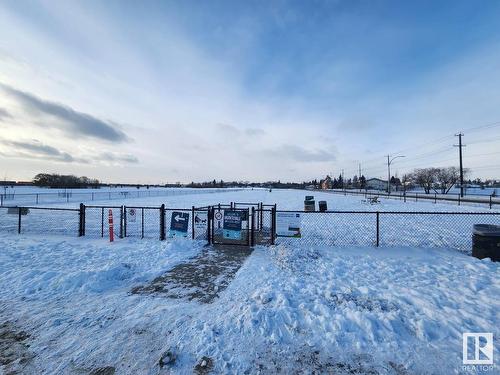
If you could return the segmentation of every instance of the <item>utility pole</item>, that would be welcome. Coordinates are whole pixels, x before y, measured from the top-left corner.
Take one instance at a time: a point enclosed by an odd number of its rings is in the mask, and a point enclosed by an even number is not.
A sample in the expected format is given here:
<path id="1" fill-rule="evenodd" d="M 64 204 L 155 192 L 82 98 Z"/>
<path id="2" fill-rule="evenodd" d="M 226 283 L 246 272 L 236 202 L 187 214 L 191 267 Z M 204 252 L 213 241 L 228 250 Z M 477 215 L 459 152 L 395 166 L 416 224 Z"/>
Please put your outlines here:
<path id="1" fill-rule="evenodd" d="M 459 147 L 459 155 L 460 175 L 460 196 L 464 198 L 464 190 L 463 171 L 462 151 L 462 147 L 466 146 L 462 144 L 462 136 L 464 136 L 465 135 L 461 133 L 454 135 L 459 137 L 459 143 L 458 145 L 454 145 L 455 147 Z"/>
<path id="2" fill-rule="evenodd" d="M 387 155 L 387 160 L 388 172 L 388 176 L 387 187 L 388 195 L 390 195 L 390 155 Z"/>

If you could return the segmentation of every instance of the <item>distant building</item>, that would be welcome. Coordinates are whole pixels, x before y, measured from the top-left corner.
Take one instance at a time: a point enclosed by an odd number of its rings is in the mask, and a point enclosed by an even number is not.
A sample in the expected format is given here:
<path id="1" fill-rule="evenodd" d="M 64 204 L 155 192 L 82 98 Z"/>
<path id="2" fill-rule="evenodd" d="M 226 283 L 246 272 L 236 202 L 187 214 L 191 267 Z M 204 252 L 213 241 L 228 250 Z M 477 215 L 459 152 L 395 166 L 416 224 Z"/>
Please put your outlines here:
<path id="1" fill-rule="evenodd" d="M 366 179 L 366 186 L 365 184 L 366 189 L 371 190 L 369 189 L 376 190 L 387 190 L 387 181 L 376 178 Z"/>
<path id="2" fill-rule="evenodd" d="M 325 190 L 328 189 L 332 189 L 333 185 L 333 182 L 330 176 L 327 175 L 325 179 L 320 181 L 321 189 Z"/>

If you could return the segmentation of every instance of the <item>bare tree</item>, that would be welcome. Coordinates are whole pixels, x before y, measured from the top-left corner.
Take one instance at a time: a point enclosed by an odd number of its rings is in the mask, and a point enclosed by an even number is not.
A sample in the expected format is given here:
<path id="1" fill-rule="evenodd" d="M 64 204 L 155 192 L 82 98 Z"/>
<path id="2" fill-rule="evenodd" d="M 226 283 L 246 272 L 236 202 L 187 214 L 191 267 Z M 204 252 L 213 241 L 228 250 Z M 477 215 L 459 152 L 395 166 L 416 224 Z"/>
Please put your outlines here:
<path id="1" fill-rule="evenodd" d="M 447 194 L 459 179 L 460 175 L 459 169 L 455 167 L 446 167 L 444 168 L 427 168 L 417 169 L 412 172 L 410 176 L 412 182 L 422 187 L 427 195 L 433 189 L 436 193 Z M 464 174 L 468 173 L 468 170 L 464 170 Z"/>
<path id="2" fill-rule="evenodd" d="M 427 195 L 428 195 L 436 182 L 438 169 L 436 168 L 423 168 L 421 169 L 415 169 L 411 174 L 411 180 L 416 184 L 422 187 Z"/>
<path id="3" fill-rule="evenodd" d="M 441 194 L 447 194 L 451 188 L 452 188 L 459 179 L 460 175 L 459 169 L 455 167 L 448 167 L 446 168 L 438 168 L 436 175 L 436 182 L 440 190 Z"/>

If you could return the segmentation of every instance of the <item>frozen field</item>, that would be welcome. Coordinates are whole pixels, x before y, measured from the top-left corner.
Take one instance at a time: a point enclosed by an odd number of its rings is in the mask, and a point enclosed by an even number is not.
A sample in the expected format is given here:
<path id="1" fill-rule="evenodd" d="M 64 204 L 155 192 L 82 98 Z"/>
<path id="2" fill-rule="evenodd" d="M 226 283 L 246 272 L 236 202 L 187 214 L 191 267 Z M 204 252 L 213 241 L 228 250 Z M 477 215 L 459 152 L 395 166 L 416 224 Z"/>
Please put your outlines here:
<path id="1" fill-rule="evenodd" d="M 252 254 L 226 262 L 227 256 L 217 257 L 216 250 L 206 250 L 204 241 L 124 238 L 111 244 L 102 238 L 0 233 L 0 373 L 53 374 L 188 374 L 196 373 L 257 374 L 462 374 L 462 332 L 493 332 L 495 357 L 499 358 L 500 269 L 498 263 L 473 258 L 457 251 L 463 242 L 451 247 L 444 239 L 456 237 L 470 241 L 471 221 L 447 221 L 438 216 L 405 216 L 404 221 L 381 221 L 382 247 L 373 247 L 373 219 L 361 220 L 354 214 L 339 217 L 312 213 L 302 220 L 304 238 L 284 240 L 272 247 L 256 247 Z M 254 189 L 245 191 L 105 201 L 98 204 L 146 206 L 184 208 L 235 201 L 277 203 L 278 209 L 302 210 L 304 195 L 314 195 L 316 200 L 327 200 L 329 210 L 479 212 L 485 208 L 382 199 L 380 204 L 371 205 L 356 197 L 317 192 Z M 200 268 L 201 279 L 188 277 L 194 266 Z M 211 256 L 222 264 L 199 262 Z M 76 207 L 73 202 L 57 206 Z M 348 245 L 359 238 L 361 242 Z M 138 288 L 147 292 L 135 293 Z"/>
<path id="2" fill-rule="evenodd" d="M 391 211 L 453 211 L 457 212 L 470 211 L 491 211 L 483 205 L 470 204 L 459 206 L 452 202 L 439 202 L 435 204 L 431 201 L 423 201 L 415 202 L 409 199 L 405 202 L 398 200 L 380 198 L 381 203 L 373 205 L 363 202 L 364 198 L 360 196 L 347 196 L 319 191 L 273 189 L 270 193 L 269 189 L 256 188 L 252 189 L 242 189 L 168 189 L 172 194 L 164 196 L 144 197 L 135 198 L 132 194 L 126 199 L 109 199 L 105 198 L 93 201 L 89 199 L 85 199 L 68 202 L 55 202 L 44 204 L 42 206 L 65 207 L 72 207 L 77 208 L 79 203 L 90 205 L 104 205 L 153 206 L 157 207 L 163 203 L 168 207 L 185 208 L 205 206 L 219 203 L 240 202 L 262 202 L 266 204 L 277 204 L 278 209 L 285 210 L 304 210 L 304 196 L 313 195 L 317 204 L 321 199 L 328 202 L 328 210 Z M 499 207 L 492 210 L 500 212 Z M 145 189 L 140 192 L 147 192 Z M 161 189 L 157 191 L 166 191 Z"/>

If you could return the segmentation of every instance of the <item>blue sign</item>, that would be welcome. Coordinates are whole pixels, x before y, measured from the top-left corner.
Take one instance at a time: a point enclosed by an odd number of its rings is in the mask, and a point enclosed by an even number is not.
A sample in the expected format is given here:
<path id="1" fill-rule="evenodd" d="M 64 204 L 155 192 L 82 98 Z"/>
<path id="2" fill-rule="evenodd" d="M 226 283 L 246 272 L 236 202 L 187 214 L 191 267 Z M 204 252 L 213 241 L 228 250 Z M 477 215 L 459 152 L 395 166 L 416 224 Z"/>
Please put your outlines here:
<path id="1" fill-rule="evenodd" d="M 187 234 L 189 222 L 189 213 L 183 212 L 173 211 L 172 213 L 169 234 L 169 238 L 178 237 L 187 237 Z"/>
<path id="2" fill-rule="evenodd" d="M 229 239 L 241 240 L 242 221 L 243 215 L 243 211 L 229 210 L 224 210 L 223 229 L 223 237 Z"/>

